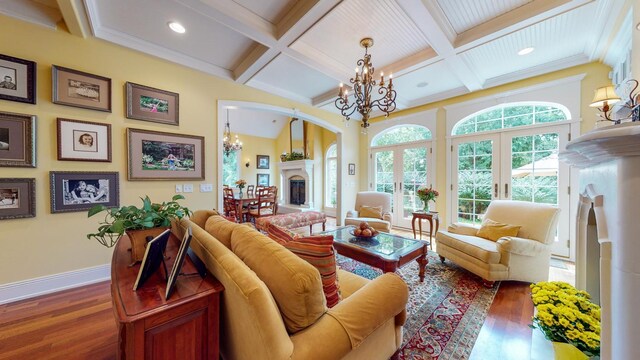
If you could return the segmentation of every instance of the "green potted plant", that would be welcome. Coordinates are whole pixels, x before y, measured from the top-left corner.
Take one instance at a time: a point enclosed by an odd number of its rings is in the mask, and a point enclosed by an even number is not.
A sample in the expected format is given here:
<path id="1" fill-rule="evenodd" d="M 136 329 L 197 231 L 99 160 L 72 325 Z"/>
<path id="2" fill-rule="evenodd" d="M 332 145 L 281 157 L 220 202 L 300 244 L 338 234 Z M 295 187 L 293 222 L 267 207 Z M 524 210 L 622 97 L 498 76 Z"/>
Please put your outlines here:
<path id="1" fill-rule="evenodd" d="M 118 208 L 109 208 L 100 204 L 94 206 L 88 210 L 88 218 L 99 213 L 106 212 L 105 218 L 100 224 L 96 233 L 87 234 L 87 239 L 94 239 L 106 247 L 113 247 L 118 240 L 126 233 L 130 237 L 132 257 L 134 261 L 141 261 L 144 255 L 144 249 L 149 237 L 151 239 L 159 234 L 171 225 L 171 221 L 186 216 L 190 216 L 192 212 L 186 207 L 181 205 L 176 201 L 186 199 L 181 195 L 175 195 L 170 202 L 152 203 L 148 196 L 141 198 L 143 203 L 141 208 L 131 205 Z"/>

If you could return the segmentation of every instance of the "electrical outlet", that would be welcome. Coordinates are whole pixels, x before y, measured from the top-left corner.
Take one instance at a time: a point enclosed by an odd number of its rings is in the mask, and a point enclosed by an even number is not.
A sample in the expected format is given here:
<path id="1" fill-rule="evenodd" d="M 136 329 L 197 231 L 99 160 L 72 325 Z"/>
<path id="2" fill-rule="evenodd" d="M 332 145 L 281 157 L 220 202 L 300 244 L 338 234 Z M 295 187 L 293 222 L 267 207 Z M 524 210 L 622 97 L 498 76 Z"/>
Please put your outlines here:
<path id="1" fill-rule="evenodd" d="M 193 191 L 193 184 L 184 184 L 183 187 L 183 191 L 186 193 L 192 193 Z"/>
<path id="2" fill-rule="evenodd" d="M 175 187 L 175 191 L 176 193 L 180 193 L 183 192 L 183 186 L 180 184 L 176 184 Z"/>
<path id="3" fill-rule="evenodd" d="M 200 184 L 200 192 L 212 192 L 213 190 L 213 184 Z"/>

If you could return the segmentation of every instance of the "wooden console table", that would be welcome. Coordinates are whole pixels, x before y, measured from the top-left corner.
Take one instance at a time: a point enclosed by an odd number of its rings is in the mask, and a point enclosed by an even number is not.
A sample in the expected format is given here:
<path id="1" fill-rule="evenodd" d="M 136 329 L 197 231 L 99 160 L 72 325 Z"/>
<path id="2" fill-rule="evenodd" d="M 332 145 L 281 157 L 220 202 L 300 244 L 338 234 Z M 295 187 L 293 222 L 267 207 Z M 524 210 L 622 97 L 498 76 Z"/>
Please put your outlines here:
<path id="1" fill-rule="evenodd" d="M 118 325 L 118 359 L 219 359 L 219 317 L 220 295 L 224 287 L 209 274 L 203 279 L 198 275 L 178 277 L 175 290 L 169 300 L 165 300 L 166 276 L 162 267 L 135 292 L 133 288 L 140 265 L 128 266 L 131 262 L 130 239 L 124 235 L 118 242 L 113 252 L 111 272 L 111 292 L 114 312 Z M 181 240 L 171 234 L 166 251 L 166 264 L 169 272 L 173 264 Z M 197 272 L 191 260 L 187 256 L 181 272 L 189 274 Z"/>
<path id="2" fill-rule="evenodd" d="M 412 213 L 413 217 L 412 218 L 412 227 L 414 239 L 416 239 L 416 234 L 415 221 L 418 220 L 420 239 L 422 239 L 422 219 L 426 219 L 430 224 L 429 237 L 429 243 L 431 250 L 432 248 L 433 234 L 438 232 L 439 226 L 439 218 L 437 212 L 430 212 L 418 211 Z M 435 223 L 435 232 L 434 229 L 434 221 Z"/>

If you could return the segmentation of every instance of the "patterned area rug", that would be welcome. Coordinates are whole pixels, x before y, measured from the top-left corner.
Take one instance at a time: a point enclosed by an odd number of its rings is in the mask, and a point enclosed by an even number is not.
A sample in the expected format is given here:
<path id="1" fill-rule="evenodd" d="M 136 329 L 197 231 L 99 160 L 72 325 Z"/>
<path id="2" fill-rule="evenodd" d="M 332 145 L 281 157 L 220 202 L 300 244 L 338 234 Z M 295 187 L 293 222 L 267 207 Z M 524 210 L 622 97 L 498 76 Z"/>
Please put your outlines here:
<path id="1" fill-rule="evenodd" d="M 416 360 L 421 359 L 468 359 L 488 311 L 499 286 L 498 281 L 491 290 L 484 287 L 480 278 L 448 261 L 442 264 L 435 253 L 429 251 L 425 279 L 423 283 L 419 283 L 418 266 L 415 261 L 405 266 L 397 272 L 409 286 L 410 294 L 407 307 L 408 317 L 404 327 L 403 343 L 401 348 L 400 359 Z M 372 279 L 380 275 L 382 271 L 339 255 L 337 259 L 341 268 L 364 277 Z"/>

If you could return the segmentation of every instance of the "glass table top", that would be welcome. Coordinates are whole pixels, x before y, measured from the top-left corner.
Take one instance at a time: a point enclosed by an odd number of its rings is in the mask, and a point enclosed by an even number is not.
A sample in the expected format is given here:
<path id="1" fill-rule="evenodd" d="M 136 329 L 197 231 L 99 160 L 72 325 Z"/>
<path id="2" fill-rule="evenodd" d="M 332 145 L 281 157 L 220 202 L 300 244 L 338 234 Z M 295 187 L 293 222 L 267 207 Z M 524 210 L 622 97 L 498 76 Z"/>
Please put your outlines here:
<path id="1" fill-rule="evenodd" d="M 397 258 L 422 247 L 429 242 L 410 239 L 399 236 L 381 232 L 374 239 L 364 239 L 355 237 L 350 233 L 356 228 L 353 226 L 348 226 L 325 232 L 323 234 L 330 234 L 334 236 L 334 242 L 353 247 L 364 249 L 369 252 L 388 258 Z"/>

